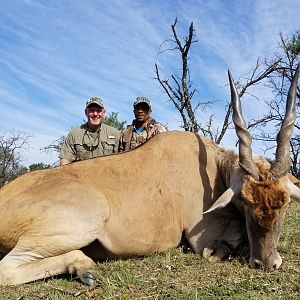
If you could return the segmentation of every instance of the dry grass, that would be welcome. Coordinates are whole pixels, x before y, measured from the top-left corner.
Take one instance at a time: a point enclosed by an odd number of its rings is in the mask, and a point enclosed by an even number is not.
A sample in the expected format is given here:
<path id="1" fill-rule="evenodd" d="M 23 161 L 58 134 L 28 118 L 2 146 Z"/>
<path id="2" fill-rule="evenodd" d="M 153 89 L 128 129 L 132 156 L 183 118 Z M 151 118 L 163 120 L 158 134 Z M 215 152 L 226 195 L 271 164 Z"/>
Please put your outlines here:
<path id="1" fill-rule="evenodd" d="M 181 248 L 143 258 L 111 261 L 97 265 L 98 286 L 92 288 L 84 287 L 76 278 L 64 277 L 59 277 L 15 287 L 2 287 L 0 293 L 0 299 L 36 300 L 45 299 L 57 300 L 64 299 L 196 299 L 300 299 L 300 275 L 299 271 L 300 255 L 300 205 L 292 204 L 287 215 L 279 245 L 279 250 L 283 258 L 283 264 L 281 270 L 274 272 L 268 272 L 250 269 L 245 258 L 247 251 L 246 247 L 239 250 L 242 255 L 223 263 L 211 263 L 190 252 L 184 254 Z"/>

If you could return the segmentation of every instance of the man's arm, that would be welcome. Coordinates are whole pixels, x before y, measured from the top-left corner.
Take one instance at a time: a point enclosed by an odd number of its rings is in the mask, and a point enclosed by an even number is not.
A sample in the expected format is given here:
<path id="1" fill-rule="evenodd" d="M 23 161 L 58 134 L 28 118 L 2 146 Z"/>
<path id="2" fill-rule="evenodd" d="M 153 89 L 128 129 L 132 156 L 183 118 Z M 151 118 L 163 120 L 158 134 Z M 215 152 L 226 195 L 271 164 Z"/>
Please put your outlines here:
<path id="1" fill-rule="evenodd" d="M 59 154 L 60 161 L 60 165 L 63 165 L 68 164 L 75 160 L 76 160 L 76 153 L 74 144 L 73 131 L 73 129 L 67 136 L 65 139 Z"/>
<path id="2" fill-rule="evenodd" d="M 148 133 L 147 140 L 158 134 L 162 133 L 167 131 L 167 130 L 164 126 L 159 123 L 156 123 L 150 127 L 148 131 Z"/>
<path id="3" fill-rule="evenodd" d="M 71 163 L 69 160 L 62 158 L 60 160 L 60 164 L 61 166 L 64 165 Z"/>
<path id="4" fill-rule="evenodd" d="M 122 131 L 120 136 L 118 148 L 118 152 L 122 152 L 126 149 L 124 147 L 123 136 L 123 131 Z"/>
<path id="5" fill-rule="evenodd" d="M 122 152 L 130 150 L 130 144 L 132 133 L 132 129 L 133 129 L 132 125 L 128 125 L 126 129 L 122 130 L 120 137 L 119 146 L 119 152 Z"/>

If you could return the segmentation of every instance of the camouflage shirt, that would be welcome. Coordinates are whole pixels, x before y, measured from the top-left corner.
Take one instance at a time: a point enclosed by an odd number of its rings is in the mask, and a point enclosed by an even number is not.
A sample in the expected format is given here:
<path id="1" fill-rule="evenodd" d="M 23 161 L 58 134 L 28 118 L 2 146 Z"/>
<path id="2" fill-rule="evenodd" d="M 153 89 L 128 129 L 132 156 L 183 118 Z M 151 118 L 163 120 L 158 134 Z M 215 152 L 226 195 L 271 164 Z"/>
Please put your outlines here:
<path id="1" fill-rule="evenodd" d="M 121 134 L 119 151 L 121 152 L 123 151 L 127 151 L 134 148 L 135 147 L 140 145 L 148 140 L 157 134 L 161 133 L 166 131 L 165 127 L 163 126 L 154 119 L 150 117 L 148 121 L 146 126 L 144 128 L 143 127 L 141 133 L 137 131 L 135 119 L 125 130 L 123 130 Z"/>
<path id="2" fill-rule="evenodd" d="M 117 129 L 102 123 L 100 131 L 94 132 L 88 131 L 87 123 L 82 125 L 71 130 L 69 134 L 68 134 L 60 151 L 59 157 L 62 159 L 65 159 L 69 161 L 82 160 L 95 157 L 101 156 L 108 155 L 118 152 L 120 133 Z"/>

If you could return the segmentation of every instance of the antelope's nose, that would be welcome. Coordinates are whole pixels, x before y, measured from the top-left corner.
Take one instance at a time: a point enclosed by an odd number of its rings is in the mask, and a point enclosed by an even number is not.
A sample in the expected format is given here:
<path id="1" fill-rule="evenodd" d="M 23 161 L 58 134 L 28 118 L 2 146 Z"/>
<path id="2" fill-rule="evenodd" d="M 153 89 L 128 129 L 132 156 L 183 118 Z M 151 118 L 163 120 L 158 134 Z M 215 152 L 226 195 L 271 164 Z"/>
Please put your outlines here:
<path id="1" fill-rule="evenodd" d="M 258 269 L 260 269 L 264 267 L 264 265 L 261 260 L 255 259 L 254 261 L 253 268 Z"/>
<path id="2" fill-rule="evenodd" d="M 272 259 L 268 259 L 267 261 L 263 262 L 262 260 L 256 259 L 250 260 L 250 265 L 252 268 L 259 269 L 266 269 L 270 271 L 274 271 L 278 269 L 281 266 L 282 260 L 280 256 L 281 255 L 276 255 L 276 257 Z"/>

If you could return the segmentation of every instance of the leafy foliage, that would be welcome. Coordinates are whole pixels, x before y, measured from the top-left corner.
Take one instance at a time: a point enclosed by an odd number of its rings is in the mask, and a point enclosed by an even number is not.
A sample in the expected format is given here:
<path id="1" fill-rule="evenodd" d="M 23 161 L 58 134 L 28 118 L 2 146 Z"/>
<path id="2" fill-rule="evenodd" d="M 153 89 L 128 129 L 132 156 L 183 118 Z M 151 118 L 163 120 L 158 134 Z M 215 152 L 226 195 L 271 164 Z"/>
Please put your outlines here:
<path id="1" fill-rule="evenodd" d="M 38 163 L 36 163 L 29 165 L 29 171 L 33 171 L 37 170 L 46 169 L 50 168 L 52 166 L 49 164 L 45 164 L 42 162 Z"/>
<path id="2" fill-rule="evenodd" d="M 300 31 L 298 31 L 294 34 L 293 34 L 290 40 L 286 45 L 287 52 L 292 54 L 292 55 L 296 56 L 300 55 Z"/>
<path id="3" fill-rule="evenodd" d="M 118 112 L 111 112 L 107 117 L 106 115 L 103 121 L 105 124 L 113 127 L 121 131 L 122 130 L 125 128 L 126 122 L 127 121 L 119 121 L 118 116 Z"/>

